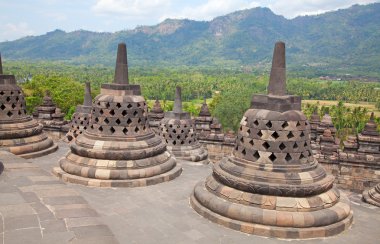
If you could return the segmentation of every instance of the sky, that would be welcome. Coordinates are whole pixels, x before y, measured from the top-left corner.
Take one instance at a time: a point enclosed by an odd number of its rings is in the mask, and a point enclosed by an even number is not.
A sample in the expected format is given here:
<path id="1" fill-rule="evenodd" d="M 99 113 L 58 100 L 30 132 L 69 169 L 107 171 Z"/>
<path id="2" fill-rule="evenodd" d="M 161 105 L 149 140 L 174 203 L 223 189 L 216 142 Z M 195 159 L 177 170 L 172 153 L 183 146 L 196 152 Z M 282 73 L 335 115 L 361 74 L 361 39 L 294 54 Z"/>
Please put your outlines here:
<path id="1" fill-rule="evenodd" d="M 186 18 L 196 20 L 207 20 L 239 10 L 257 7 L 268 7 L 275 13 L 290 19 L 302 15 L 313 15 L 342 8 L 346 8 L 354 4 L 366 4 L 380 1 L 380 0 L 312 0 L 239 0 L 0 0 L 0 42 L 13 40 L 30 35 L 40 35 L 56 29 L 60 29 L 65 31 L 86 30 L 101 32 L 112 32 L 134 28 L 143 25 L 155 25 L 168 18 Z"/>

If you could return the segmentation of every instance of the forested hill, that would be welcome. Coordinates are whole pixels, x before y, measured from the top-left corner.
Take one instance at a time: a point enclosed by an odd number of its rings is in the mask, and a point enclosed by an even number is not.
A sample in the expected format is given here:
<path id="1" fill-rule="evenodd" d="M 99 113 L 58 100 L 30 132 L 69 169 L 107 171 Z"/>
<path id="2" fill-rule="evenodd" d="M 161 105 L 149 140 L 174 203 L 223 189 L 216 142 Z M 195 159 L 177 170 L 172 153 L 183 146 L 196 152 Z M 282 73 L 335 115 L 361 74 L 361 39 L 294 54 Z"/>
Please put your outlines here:
<path id="1" fill-rule="evenodd" d="M 330 12 L 315 16 L 298 17 L 290 20 L 275 14 L 269 8 L 255 8 L 236 12 L 216 18 L 211 21 L 175 20 L 169 19 L 155 26 L 144 26 L 131 30 L 122 31 L 114 33 L 98 33 L 81 30 L 67 33 L 60 30 L 55 30 L 44 35 L 27 37 L 13 41 L 0 43 L 0 49 L 5 59 L 40 60 L 64 60 L 72 63 L 99 64 L 113 65 L 117 43 L 124 41 L 128 44 L 129 63 L 134 66 L 159 66 L 164 65 L 175 66 L 180 65 L 201 66 L 234 67 L 247 66 L 255 69 L 267 66 L 271 59 L 274 42 L 281 39 L 287 43 L 287 51 L 288 63 L 291 69 L 315 69 L 348 72 L 360 71 L 364 74 L 380 74 L 380 3 L 366 5 L 355 5 L 347 9 Z"/>

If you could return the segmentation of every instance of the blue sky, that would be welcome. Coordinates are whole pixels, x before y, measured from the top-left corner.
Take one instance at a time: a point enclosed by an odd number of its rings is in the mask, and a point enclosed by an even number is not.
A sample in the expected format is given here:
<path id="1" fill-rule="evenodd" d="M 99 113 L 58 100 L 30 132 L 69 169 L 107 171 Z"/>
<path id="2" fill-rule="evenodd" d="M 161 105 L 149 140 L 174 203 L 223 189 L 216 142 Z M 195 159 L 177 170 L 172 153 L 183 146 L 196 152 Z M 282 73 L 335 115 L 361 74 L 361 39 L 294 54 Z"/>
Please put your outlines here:
<path id="1" fill-rule="evenodd" d="M 0 41 L 13 40 L 29 35 L 40 35 L 56 29 L 71 31 L 82 29 L 94 31 L 104 31 L 111 32 L 128 29 L 132 29 L 139 25 L 154 25 L 168 18 L 187 18 L 197 20 L 206 20 L 238 10 L 256 7 L 269 7 L 274 12 L 290 19 L 300 15 L 311 15 L 348 7 L 354 4 L 365 4 L 380 1 L 372 0 L 254 0 L 189 0 L 185 1 L 177 0 L 0 0 Z"/>

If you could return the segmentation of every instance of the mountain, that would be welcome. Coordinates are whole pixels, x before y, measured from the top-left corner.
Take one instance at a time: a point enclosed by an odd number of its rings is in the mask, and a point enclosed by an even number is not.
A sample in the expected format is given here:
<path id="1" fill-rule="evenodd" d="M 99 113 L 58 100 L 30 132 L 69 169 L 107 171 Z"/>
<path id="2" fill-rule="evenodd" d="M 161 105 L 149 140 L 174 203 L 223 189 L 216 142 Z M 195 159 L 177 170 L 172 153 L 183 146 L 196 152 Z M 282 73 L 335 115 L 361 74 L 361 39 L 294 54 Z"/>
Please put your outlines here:
<path id="1" fill-rule="evenodd" d="M 71 63 L 100 64 L 110 65 L 114 63 L 115 54 L 117 43 L 124 41 L 128 44 L 129 62 L 134 66 L 176 66 L 180 65 L 201 66 L 232 67 L 249 66 L 254 68 L 267 67 L 271 57 L 274 43 L 278 40 L 284 40 L 287 45 L 287 57 L 291 69 L 310 69 L 331 70 L 344 72 L 359 71 L 363 74 L 380 71 L 380 3 L 364 5 L 354 5 L 349 8 L 312 16 L 305 16 L 289 19 L 275 14 L 268 8 L 256 8 L 239 11 L 207 21 L 180 20 L 168 19 L 155 26 L 143 26 L 130 30 L 121 31 L 113 33 L 100 33 L 81 30 L 68 33 L 60 30 L 56 30 L 40 36 L 30 36 L 18 40 L 0 43 L 0 50 L 5 58 L 17 60 L 54 60 L 67 61 Z"/>

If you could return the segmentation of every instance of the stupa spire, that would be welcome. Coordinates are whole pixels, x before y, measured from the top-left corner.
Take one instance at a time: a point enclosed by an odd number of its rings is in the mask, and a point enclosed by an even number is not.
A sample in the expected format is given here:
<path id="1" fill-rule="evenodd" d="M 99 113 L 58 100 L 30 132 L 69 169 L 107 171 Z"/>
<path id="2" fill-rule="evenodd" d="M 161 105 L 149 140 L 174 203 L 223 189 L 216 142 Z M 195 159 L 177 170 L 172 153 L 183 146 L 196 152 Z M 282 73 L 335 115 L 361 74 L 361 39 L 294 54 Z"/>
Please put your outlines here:
<path id="1" fill-rule="evenodd" d="M 84 101 L 83 105 L 86 106 L 92 107 L 90 106 L 92 106 L 92 102 L 91 89 L 90 82 L 86 82 L 85 85 L 85 92 Z"/>
<path id="2" fill-rule="evenodd" d="M 181 91 L 181 87 L 177 86 L 176 89 L 174 105 L 173 112 L 176 113 L 182 113 L 183 109 L 182 111 L 182 104 Z"/>
<path id="3" fill-rule="evenodd" d="M 121 84 L 129 84 L 128 71 L 127 55 L 127 51 L 126 44 L 124 43 L 119 43 L 118 46 L 116 63 L 115 70 L 114 83 Z"/>
<path id="4" fill-rule="evenodd" d="M 283 42 L 276 42 L 273 54 L 272 66 L 271 70 L 269 83 L 268 88 L 268 95 L 282 96 L 286 95 L 286 68 L 285 47 L 285 43 Z"/>

